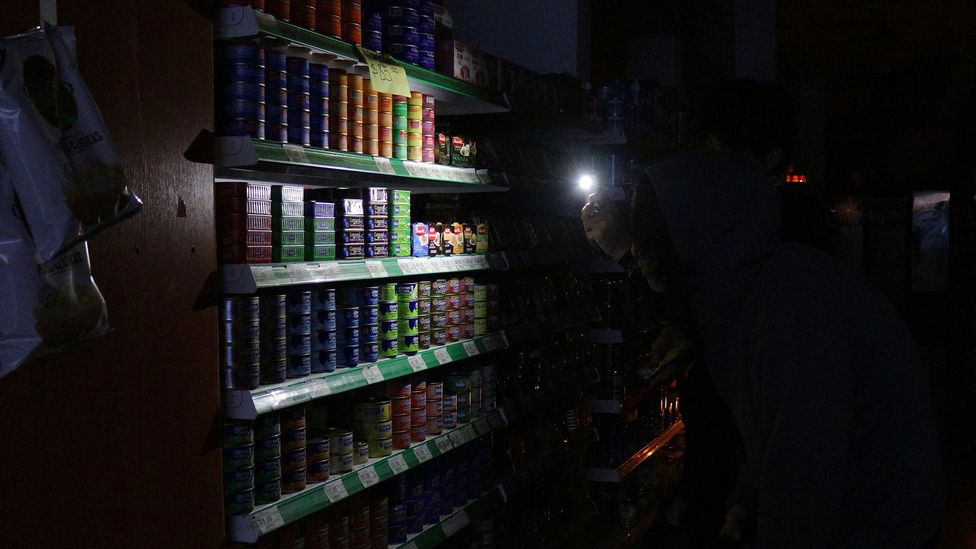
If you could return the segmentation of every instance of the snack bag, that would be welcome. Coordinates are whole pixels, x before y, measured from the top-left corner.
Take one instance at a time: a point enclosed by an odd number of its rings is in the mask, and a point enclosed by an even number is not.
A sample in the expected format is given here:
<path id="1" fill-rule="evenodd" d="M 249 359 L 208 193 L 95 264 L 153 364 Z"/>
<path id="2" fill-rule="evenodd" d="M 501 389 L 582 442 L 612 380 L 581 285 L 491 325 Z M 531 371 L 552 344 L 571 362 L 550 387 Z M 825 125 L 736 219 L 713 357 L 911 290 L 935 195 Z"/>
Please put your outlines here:
<path id="1" fill-rule="evenodd" d="M 50 261 L 105 228 L 141 211 L 142 201 L 131 192 L 99 111 L 77 69 L 74 30 L 67 27 L 48 27 L 0 40 L 0 143 L 15 192 L 20 200 L 27 224 L 42 262 Z"/>
<path id="2" fill-rule="evenodd" d="M 48 352 L 59 351 L 73 343 L 103 334 L 108 328 L 105 302 L 91 276 L 87 245 L 83 242 L 69 249 L 55 260 L 39 265 L 36 261 L 35 247 L 26 226 L 19 216 L 21 210 L 9 178 L 9 172 L 0 156 L 0 308 L 5 314 L 0 315 L 0 378 L 14 370 L 28 359 Z"/>

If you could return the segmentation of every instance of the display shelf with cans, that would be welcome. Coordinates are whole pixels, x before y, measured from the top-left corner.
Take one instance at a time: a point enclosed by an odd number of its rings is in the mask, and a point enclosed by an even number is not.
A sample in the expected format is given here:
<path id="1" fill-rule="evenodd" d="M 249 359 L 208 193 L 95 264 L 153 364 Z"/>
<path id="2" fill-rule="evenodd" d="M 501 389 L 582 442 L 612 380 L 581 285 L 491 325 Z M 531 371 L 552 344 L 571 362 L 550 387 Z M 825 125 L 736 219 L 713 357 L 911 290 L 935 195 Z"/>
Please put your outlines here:
<path id="1" fill-rule="evenodd" d="M 469 525 L 473 519 L 485 513 L 500 501 L 501 495 L 497 490 L 492 490 L 480 497 L 471 501 L 467 505 L 442 519 L 439 523 L 430 525 L 421 532 L 408 538 L 407 542 L 391 545 L 399 549 L 431 549 L 441 544 Z"/>
<path id="2" fill-rule="evenodd" d="M 216 138 L 218 153 L 215 174 L 217 181 L 243 181 L 301 185 L 309 187 L 327 187 L 342 186 L 351 188 L 377 186 L 397 187 L 424 192 L 495 192 L 508 190 L 510 185 L 505 174 L 482 169 L 456 167 L 345 151 L 266 141 L 244 136 L 221 136 Z"/>
<path id="3" fill-rule="evenodd" d="M 410 356 L 401 356 L 350 368 L 341 368 L 334 371 L 290 380 L 274 385 L 261 386 L 253 390 L 233 389 L 225 390 L 225 416 L 230 419 L 251 420 L 259 415 L 324 397 L 350 391 L 446 365 L 508 347 L 505 332 L 499 331 L 469 340 L 431 348 Z"/>
<path id="4" fill-rule="evenodd" d="M 405 257 L 294 263 L 262 264 L 232 263 L 220 265 L 219 269 L 222 292 L 226 294 L 252 294 L 262 289 L 295 286 L 320 283 L 366 281 L 421 275 L 445 274 L 486 270 L 492 267 L 486 255 L 470 254 L 438 258 Z"/>
<path id="5" fill-rule="evenodd" d="M 255 543 L 260 537 L 342 501 L 374 485 L 422 465 L 504 426 L 507 422 L 503 410 L 499 409 L 487 415 L 412 445 L 407 449 L 395 451 L 385 457 L 372 459 L 358 466 L 353 466 L 351 471 L 335 476 L 331 476 L 323 483 L 312 484 L 300 491 L 283 495 L 275 502 L 255 507 L 247 513 L 231 514 L 228 520 L 229 537 L 234 542 Z"/>
<path id="6" fill-rule="evenodd" d="M 649 458 L 666 445 L 679 433 L 685 428 L 683 422 L 679 419 L 665 431 L 649 442 L 616 468 L 588 468 L 586 472 L 587 480 L 599 482 L 619 482 L 629 474 L 638 466 Z"/>
<path id="7" fill-rule="evenodd" d="M 247 6 L 233 6 L 219 9 L 217 15 L 216 37 L 227 39 L 239 39 L 263 36 L 311 49 L 315 52 L 329 55 L 352 66 L 361 65 L 365 71 L 365 64 L 353 43 L 285 21 Z M 411 90 L 433 95 L 437 99 L 440 115 L 484 114 L 506 112 L 510 109 L 507 98 L 496 90 L 475 85 L 399 59 L 387 58 L 390 63 L 404 70 Z"/>

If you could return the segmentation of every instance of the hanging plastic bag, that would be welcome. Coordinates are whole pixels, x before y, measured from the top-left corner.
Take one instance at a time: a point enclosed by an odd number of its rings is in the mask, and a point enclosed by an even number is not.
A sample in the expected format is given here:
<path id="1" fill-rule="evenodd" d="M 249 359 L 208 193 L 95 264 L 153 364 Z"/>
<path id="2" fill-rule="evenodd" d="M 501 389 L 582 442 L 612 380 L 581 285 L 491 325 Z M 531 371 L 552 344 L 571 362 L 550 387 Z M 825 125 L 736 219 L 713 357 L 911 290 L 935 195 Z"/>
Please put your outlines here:
<path id="1" fill-rule="evenodd" d="M 20 215 L 21 210 L 11 184 L 9 172 L 0 156 L 0 309 L 3 313 L 0 317 L 0 377 L 8 374 L 30 358 L 49 352 L 59 351 L 76 342 L 103 334 L 108 330 L 106 306 L 103 298 L 91 277 L 87 243 L 79 243 L 54 260 L 38 265 L 33 241 Z"/>
<path id="2" fill-rule="evenodd" d="M 141 200 L 131 192 L 101 115 L 77 69 L 74 30 L 69 27 L 48 27 L 0 40 L 0 142 L 13 185 L 22 205 L 25 218 L 42 261 L 50 261 L 105 228 L 139 212 L 142 206 Z"/>

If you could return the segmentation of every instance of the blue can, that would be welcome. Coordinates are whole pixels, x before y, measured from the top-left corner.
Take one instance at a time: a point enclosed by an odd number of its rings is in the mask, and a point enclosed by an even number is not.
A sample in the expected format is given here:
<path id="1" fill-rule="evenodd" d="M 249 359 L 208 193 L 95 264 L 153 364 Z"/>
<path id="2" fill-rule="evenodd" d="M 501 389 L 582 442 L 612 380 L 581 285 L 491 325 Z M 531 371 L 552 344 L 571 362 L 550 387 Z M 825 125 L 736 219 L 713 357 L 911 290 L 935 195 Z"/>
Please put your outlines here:
<path id="1" fill-rule="evenodd" d="M 255 463 L 255 475 L 257 483 L 264 482 L 273 479 L 281 478 L 281 463 L 280 459 L 276 457 L 276 458 L 264 461 L 259 461 Z"/>
<path id="2" fill-rule="evenodd" d="M 286 376 L 289 379 L 299 378 L 308 376 L 311 372 L 311 360 L 310 355 L 290 355 L 288 358 L 288 362 Z"/>
<path id="3" fill-rule="evenodd" d="M 234 354 L 238 364 L 246 365 L 259 363 L 261 358 L 260 345 L 255 343 L 246 345 L 242 344 L 234 345 Z"/>
<path id="4" fill-rule="evenodd" d="M 310 63 L 308 59 L 303 57 L 286 56 L 286 69 L 290 76 L 293 75 L 307 77 L 309 76 L 309 67 Z"/>
<path id="5" fill-rule="evenodd" d="M 405 524 L 407 517 L 407 507 L 403 502 L 390 506 L 389 513 L 389 524 Z M 401 501 L 406 498 L 401 495 L 395 498 Z M 397 481 L 390 481 L 394 483 L 394 487 L 398 486 L 401 483 Z"/>
<path id="6" fill-rule="evenodd" d="M 289 118 L 289 124 L 301 122 L 307 126 L 307 118 L 303 119 L 293 118 L 303 111 L 307 113 L 310 109 L 310 94 L 307 92 L 294 92 L 289 89 L 287 96 L 287 102 Z"/>
<path id="7" fill-rule="evenodd" d="M 288 110 L 286 104 L 278 105 L 276 104 L 266 103 L 265 110 L 265 119 L 267 124 L 286 124 L 288 119 Z"/>
<path id="8" fill-rule="evenodd" d="M 433 52 L 436 50 L 435 41 L 435 37 L 433 33 L 419 33 L 418 45 L 419 51 L 428 51 Z"/>
<path id="9" fill-rule="evenodd" d="M 357 366 L 359 362 L 359 347 L 358 344 L 354 346 L 345 346 L 340 349 L 337 358 L 337 365 L 347 367 Z"/>
<path id="10" fill-rule="evenodd" d="M 379 338 L 379 326 L 376 322 L 370 324 L 361 324 L 359 328 L 359 334 L 362 342 L 365 343 L 377 342 Z"/>
<path id="11" fill-rule="evenodd" d="M 294 76 L 289 73 L 287 77 L 286 86 L 289 94 L 304 93 L 310 93 L 310 79 L 306 76 Z"/>
<path id="12" fill-rule="evenodd" d="M 360 362 L 375 362 L 379 360 L 379 346 L 378 342 L 364 342 L 366 341 L 360 343 Z"/>
<path id="13" fill-rule="evenodd" d="M 319 310 L 336 311 L 336 290 L 333 288 L 324 288 L 326 289 L 314 290 L 312 293 L 312 302 L 314 310 Z"/>
<path id="14" fill-rule="evenodd" d="M 287 313 L 306 314 L 310 314 L 312 309 L 311 304 L 311 291 L 300 291 L 287 294 Z"/>
<path id="15" fill-rule="evenodd" d="M 418 31 L 423 34 L 434 34 L 436 25 L 435 19 L 432 15 L 428 16 L 428 15 L 421 14 L 419 18 Z"/>
<path id="16" fill-rule="evenodd" d="M 224 136 L 253 136 L 258 133 L 258 122 L 256 118 L 252 117 L 248 118 L 218 119 L 215 122 L 215 130 L 217 135 Z"/>
<path id="17" fill-rule="evenodd" d="M 407 62 L 417 64 L 419 61 L 419 47 L 415 44 L 392 43 L 388 45 L 388 51 L 395 57 Z"/>
<path id="18" fill-rule="evenodd" d="M 317 63 L 308 63 L 308 74 L 310 78 L 320 81 L 329 82 L 329 69 L 328 65 Z"/>
<path id="19" fill-rule="evenodd" d="M 288 335 L 302 335 L 311 334 L 311 314 L 287 314 L 288 324 Z"/>
<path id="20" fill-rule="evenodd" d="M 456 501 L 456 492 L 455 486 L 443 486 L 441 494 L 441 514 L 448 514 L 453 511 L 453 507 L 465 505 L 464 503 L 458 504 Z"/>
<path id="21" fill-rule="evenodd" d="M 269 141 L 282 142 L 287 142 L 287 123 L 275 123 L 265 122 L 265 139 Z"/>
<path id="22" fill-rule="evenodd" d="M 288 355 L 308 355 L 311 351 L 311 335 L 292 335 L 287 338 L 288 345 L 287 350 Z"/>
<path id="23" fill-rule="evenodd" d="M 335 349 L 329 350 L 313 350 L 311 357 L 311 369 L 312 373 L 316 373 L 331 372 L 335 370 L 337 366 L 337 352 Z"/>
<path id="24" fill-rule="evenodd" d="M 401 25 L 417 27 L 420 21 L 419 13 L 417 9 L 400 5 L 392 5 L 387 7 L 384 16 L 384 23 L 388 25 Z"/>
<path id="25" fill-rule="evenodd" d="M 275 71 L 271 72 L 265 71 L 265 77 L 266 93 L 269 93 L 273 90 L 285 90 L 287 94 L 288 81 L 286 74 L 282 71 Z M 269 101 L 275 98 L 280 97 L 280 93 L 276 91 L 273 97 L 268 97 Z"/>
<path id="26" fill-rule="evenodd" d="M 287 119 L 288 121 L 289 130 L 298 127 L 309 127 L 310 115 L 310 111 L 306 109 L 304 110 L 294 109 L 289 106 Z"/>
<path id="27" fill-rule="evenodd" d="M 428 498 L 426 504 L 424 518 L 425 523 L 431 524 L 435 524 L 439 522 L 442 503 L 439 494 L 435 493 Z"/>
<path id="28" fill-rule="evenodd" d="M 286 70 L 287 66 L 287 56 L 285 52 L 273 50 L 265 50 L 264 56 L 265 58 L 265 65 L 268 70 Z"/>
<path id="29" fill-rule="evenodd" d="M 441 486 L 441 476 L 433 471 L 428 471 L 424 479 L 424 489 L 425 493 L 438 492 Z"/>
<path id="30" fill-rule="evenodd" d="M 360 322 L 363 324 L 375 324 L 379 322 L 379 305 L 368 305 L 359 307 Z"/>
<path id="31" fill-rule="evenodd" d="M 221 62 L 238 63 L 263 64 L 264 60 L 263 52 L 255 45 L 239 43 L 220 43 L 216 49 L 216 59 Z"/>
<path id="32" fill-rule="evenodd" d="M 354 306 L 348 307 L 344 306 L 337 309 L 337 325 L 340 327 L 358 327 L 360 324 L 360 309 Z"/>
<path id="33" fill-rule="evenodd" d="M 314 351 L 334 351 L 337 347 L 337 343 L 338 339 L 336 330 L 319 330 L 314 333 L 311 342 L 311 349 Z"/>
<path id="34" fill-rule="evenodd" d="M 262 320 L 261 329 L 262 336 L 267 339 L 273 339 L 285 337 L 287 328 L 287 317 L 285 316 L 278 317 L 266 318 Z"/>
<path id="35" fill-rule="evenodd" d="M 259 462 L 280 458 L 281 454 L 281 435 L 275 435 L 258 439 L 255 448 L 255 459 Z"/>
<path id="36" fill-rule="evenodd" d="M 329 125 L 329 116 L 328 112 L 323 112 L 317 113 L 313 110 L 310 114 L 309 119 L 309 127 L 312 134 L 317 134 L 328 135 Z"/>
<path id="37" fill-rule="evenodd" d="M 338 299 L 339 303 L 346 307 L 355 308 L 363 306 L 371 306 L 379 304 L 379 286 L 371 286 L 369 287 L 362 287 L 344 288 L 339 292 Z"/>
<path id="38" fill-rule="evenodd" d="M 402 44 L 419 45 L 419 34 L 416 26 L 391 25 L 386 28 L 386 36 L 392 44 L 398 43 Z"/>
<path id="39" fill-rule="evenodd" d="M 216 80 L 222 83 L 256 83 L 258 84 L 266 82 L 266 71 L 261 67 L 253 64 L 241 63 L 229 63 L 220 65 L 217 69 Z"/>
<path id="40" fill-rule="evenodd" d="M 238 118 L 252 118 L 257 119 L 258 109 L 258 101 L 236 100 L 223 101 L 219 104 L 217 113 L 218 119 L 227 120 Z"/>
<path id="41" fill-rule="evenodd" d="M 296 144 L 304 146 L 310 146 L 310 130 L 308 126 L 300 127 L 289 124 L 287 131 L 287 142 L 290 144 Z"/>
<path id="42" fill-rule="evenodd" d="M 317 130 L 313 128 L 310 128 L 309 135 L 309 146 L 320 148 L 328 148 L 328 132 L 321 129 Z"/>
<path id="43" fill-rule="evenodd" d="M 434 51 L 423 51 L 419 53 L 420 58 L 418 64 L 422 67 L 427 69 L 434 70 L 435 68 L 435 55 Z"/>
<path id="44" fill-rule="evenodd" d="M 351 342 L 346 344 L 350 346 L 352 341 L 356 341 L 357 346 L 360 335 L 360 330 L 359 326 L 353 327 L 342 326 L 337 331 L 337 339 L 340 343 L 344 341 Z"/>
<path id="45" fill-rule="evenodd" d="M 254 469 L 249 467 L 244 469 L 227 471 L 223 472 L 224 480 L 224 488 L 225 492 L 237 492 L 254 489 Z"/>
<path id="46" fill-rule="evenodd" d="M 316 310 L 311 314 L 312 322 L 312 330 L 337 330 L 337 312 L 334 310 Z"/>
<path id="47" fill-rule="evenodd" d="M 220 97 L 230 100 L 244 100 L 257 102 L 264 101 L 265 95 L 265 87 L 263 83 L 247 82 L 222 82 L 217 85 L 216 94 Z"/>
<path id="48" fill-rule="evenodd" d="M 365 42 L 365 33 L 368 31 L 382 31 L 383 25 L 383 14 L 382 10 L 375 7 L 368 7 L 364 6 L 363 11 L 362 24 L 363 37 Z"/>

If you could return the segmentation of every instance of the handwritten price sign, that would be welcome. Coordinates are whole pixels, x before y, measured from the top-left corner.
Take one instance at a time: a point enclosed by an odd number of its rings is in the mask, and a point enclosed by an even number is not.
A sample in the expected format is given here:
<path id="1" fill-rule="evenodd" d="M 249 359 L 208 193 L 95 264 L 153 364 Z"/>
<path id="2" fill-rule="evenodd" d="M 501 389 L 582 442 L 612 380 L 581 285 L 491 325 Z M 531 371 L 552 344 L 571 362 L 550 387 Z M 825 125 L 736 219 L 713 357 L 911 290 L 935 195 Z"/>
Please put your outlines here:
<path id="1" fill-rule="evenodd" d="M 357 50 L 360 56 L 368 65 L 371 76 L 371 86 L 378 92 L 395 94 L 410 97 L 410 90 L 405 71 L 402 67 L 395 64 L 391 57 L 388 59 L 381 54 L 357 46 Z"/>

